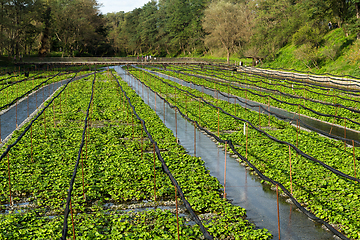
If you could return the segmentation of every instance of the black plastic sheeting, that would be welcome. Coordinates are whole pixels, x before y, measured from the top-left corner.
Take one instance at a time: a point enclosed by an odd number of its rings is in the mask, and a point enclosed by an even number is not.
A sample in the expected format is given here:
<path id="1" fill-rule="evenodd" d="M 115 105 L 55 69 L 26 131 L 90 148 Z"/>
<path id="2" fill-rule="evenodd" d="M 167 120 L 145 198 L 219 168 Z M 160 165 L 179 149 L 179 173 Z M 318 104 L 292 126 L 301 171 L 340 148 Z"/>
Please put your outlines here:
<path id="1" fill-rule="evenodd" d="M 222 80 L 236 83 L 255 87 L 261 91 L 264 90 L 273 92 L 277 92 L 278 94 L 287 96 L 292 98 L 301 99 L 307 100 L 312 102 L 341 107 L 351 111 L 359 113 L 360 111 L 355 110 L 352 108 L 347 107 L 340 104 L 335 104 L 322 102 L 318 100 L 314 100 L 310 98 L 307 98 L 281 92 L 282 91 L 272 89 L 257 85 L 254 83 L 261 83 L 272 86 L 280 86 L 286 88 L 298 90 L 304 90 L 308 92 L 328 97 L 338 98 L 343 100 L 352 101 L 350 102 L 360 103 L 360 101 L 346 98 L 339 96 L 331 94 L 320 93 L 316 92 L 310 90 L 305 87 L 299 87 L 287 86 L 282 84 L 276 83 L 271 83 L 261 80 L 256 80 L 246 79 L 246 81 L 250 82 L 255 84 L 246 83 L 242 83 L 243 79 L 237 77 L 235 76 L 239 74 L 233 74 L 232 78 L 239 80 L 237 81 L 233 81 L 222 79 Z M 165 70 L 168 71 L 173 71 L 182 74 L 187 74 L 183 72 L 189 71 L 189 69 L 183 68 L 177 68 L 181 70 Z M 354 90 L 348 89 L 350 90 L 344 90 L 348 94 L 358 97 L 360 96 L 359 94 L 350 93 L 350 91 L 355 92 L 360 92 L 360 90 Z M 313 87 L 313 86 L 303 82 L 295 81 L 300 83 L 291 84 L 293 85 L 297 85 Z M 343 90 L 343 89 L 338 88 L 334 87 L 324 88 L 318 87 L 317 89 L 330 91 L 328 90 L 335 89 Z M 199 75 L 194 74 L 190 76 L 201 77 L 201 72 L 191 69 L 191 70 Z M 207 74 L 213 77 L 219 78 L 219 76 L 215 74 Z M 290 81 L 287 79 L 270 78 L 272 80 L 274 79 L 279 80 L 283 80 Z M 222 74 L 224 77 L 231 77 L 224 74 Z M 259 75 L 253 74 L 255 77 Z M 250 74 L 246 73 L 247 74 L 250 76 Z M 262 78 L 265 76 L 261 76 Z"/>
<path id="2" fill-rule="evenodd" d="M 292 118 L 281 115 L 269 110 L 261 104 L 254 105 L 249 103 L 248 101 L 244 101 L 240 98 L 236 96 L 230 96 L 225 93 L 218 91 L 208 87 L 184 80 L 180 80 L 199 87 L 202 87 L 211 91 L 216 91 L 221 95 L 226 98 L 231 99 L 229 98 L 235 99 L 240 103 L 250 108 L 259 108 L 263 110 L 261 111 L 271 115 L 272 115 L 282 120 L 288 120 L 294 122 L 298 121 L 300 125 L 301 125 L 311 130 L 319 133 L 330 138 L 331 138 L 343 141 L 350 143 L 353 141 L 357 146 L 360 146 L 360 141 L 359 141 L 355 139 L 345 138 L 340 136 L 334 135 L 314 127 L 313 127 L 305 122 L 298 118 Z"/>
<path id="3" fill-rule="evenodd" d="M 25 96 L 26 96 L 36 89 L 43 85 L 44 84 L 45 84 L 50 80 L 58 76 L 62 72 L 60 72 L 55 75 L 42 82 L 22 95 L 16 98 L 11 102 L 0 107 L 0 110 L 2 110 L 8 107 L 9 107 Z"/>
<path id="4" fill-rule="evenodd" d="M 32 126 L 33 122 L 35 122 L 55 99 L 64 91 L 67 86 L 75 77 L 75 76 L 69 80 L 66 84 L 64 88 L 54 97 L 50 100 L 50 101 L 38 114 L 29 124 L 20 135 L 16 140 L 15 142 L 7 146 L 7 148 L 4 153 L 0 156 L 0 161 L 5 157 L 12 147 L 16 145 L 22 138 L 30 128 Z"/>
<path id="5" fill-rule="evenodd" d="M 249 107 L 256 108 L 260 107 L 263 111 L 275 116 L 280 119 L 283 120 L 290 120 L 295 122 L 298 121 L 304 127 L 317 132 L 330 138 L 331 138 L 348 142 L 350 144 L 351 144 L 353 140 L 355 145 L 356 143 L 356 146 L 360 146 L 360 142 L 357 140 L 353 138 L 347 138 L 332 134 L 327 132 L 317 128 L 313 127 L 300 119 L 301 118 L 294 118 L 286 117 L 284 116 L 268 110 L 261 104 L 255 105 L 250 104 L 246 101 L 242 101 L 241 98 L 237 97 L 234 95 L 229 96 L 217 90 L 201 85 L 181 79 L 181 81 L 183 81 L 192 85 L 204 88 L 210 91 L 215 91 L 219 93 L 223 96 L 229 99 L 230 98 L 236 99 L 242 104 Z M 348 131 L 353 132 L 351 128 L 346 128 L 347 133 Z M 277 100 L 283 103 L 287 103 L 280 100 Z M 339 117 L 340 119 L 344 119 L 345 118 Z M 314 110 L 308 109 L 312 112 Z M 158 75 L 159 74 L 155 72 L 155 74 L 157 74 Z M 315 121 L 319 121 L 321 120 L 317 120 Z M 145 70 L 148 71 L 150 70 Z M 224 85 L 226 84 L 221 84 Z M 294 104 L 297 105 L 299 104 Z"/>
<path id="6" fill-rule="evenodd" d="M 307 79 L 311 81 L 318 82 L 324 82 L 324 80 L 315 80 L 314 77 L 328 78 L 326 79 L 329 79 L 325 81 L 330 82 L 339 85 L 348 86 L 348 84 L 342 84 L 338 82 L 334 82 L 331 80 L 350 82 L 348 81 L 354 82 L 353 86 L 355 85 L 360 87 L 360 85 L 355 84 L 360 82 L 356 81 L 360 79 L 360 78 L 355 76 L 347 75 L 339 76 L 341 75 L 335 75 L 328 73 L 320 74 L 316 74 L 309 72 L 302 72 L 294 69 L 274 68 L 267 68 L 273 71 L 271 71 L 271 72 L 266 69 L 258 68 L 244 67 L 240 67 L 242 68 L 249 72 L 261 72 L 262 74 L 269 75 L 276 75 L 282 77 L 285 79 L 284 74 L 289 74 L 291 78 L 295 79 Z M 215 66 L 223 69 L 227 69 L 230 67 L 235 69 L 239 66 L 229 66 L 218 64 L 212 64 L 212 66 Z M 281 74 L 275 72 L 280 70 L 283 71 L 293 71 L 291 72 L 286 72 Z M 294 75 L 292 72 L 296 73 L 298 73 L 298 75 Z M 310 75 L 312 78 L 308 79 Z M 343 79 L 343 78 L 347 77 L 347 79 Z"/>
<path id="7" fill-rule="evenodd" d="M 214 138 L 219 142 L 224 144 L 227 143 L 234 153 L 242 160 L 247 163 L 249 167 L 250 167 L 257 173 L 260 178 L 276 186 L 280 187 L 283 191 L 291 200 L 295 205 L 301 211 L 314 221 L 324 225 L 332 232 L 341 239 L 346 240 L 350 240 L 348 238 L 338 231 L 328 223 L 322 219 L 317 217 L 312 213 L 304 208 L 291 194 L 282 184 L 264 175 L 253 165 L 247 159 L 237 152 L 231 140 L 224 140 L 215 135 L 199 125 L 197 121 L 193 120 L 188 117 L 183 113 L 181 111 L 178 107 L 171 104 L 164 98 L 150 87 L 136 77 L 131 75 L 140 82 L 150 90 L 156 94 L 172 108 L 177 109 L 182 116 L 189 121 L 195 123 L 198 128 Z M 258 129 L 253 125 L 249 121 L 238 118 L 238 119 L 248 123 L 255 129 L 260 132 L 265 133 Z M 223 111 L 221 108 L 215 106 L 213 107 L 218 108 Z"/>
<path id="8" fill-rule="evenodd" d="M 280 100 L 270 95 L 264 95 L 257 93 L 253 92 L 250 90 L 223 83 L 217 82 L 217 84 L 219 84 L 223 86 L 228 86 L 232 88 L 240 91 L 244 91 L 263 98 L 268 97 L 280 103 L 281 103 L 293 106 L 299 106 L 304 109 L 310 111 L 315 114 L 321 116 L 334 118 L 339 119 L 345 119 L 357 125 L 360 125 L 360 123 L 356 121 L 349 118 L 339 116 L 330 114 L 327 114 L 321 113 L 305 106 L 301 104 L 291 103 L 289 103 L 285 101 Z M 306 98 L 295 96 L 289 94 L 281 93 L 284 95 L 299 99 L 304 99 L 313 102 L 336 107 L 340 107 L 347 110 L 357 113 L 360 113 L 360 111 L 352 108 L 347 107 L 343 105 L 339 104 L 326 103 Z M 209 80 L 209 78 L 207 77 L 190 74 L 185 73 L 181 72 L 177 72 L 182 74 L 199 78 L 204 79 L 208 81 L 214 82 L 214 80 Z M 178 71 L 173 71 L 176 72 Z M 197 85 L 200 86 L 202 85 Z"/>
<path id="9" fill-rule="evenodd" d="M 360 183 L 360 179 L 350 176 L 338 170 L 333 168 L 319 160 L 305 153 L 298 148 L 294 145 L 288 142 L 280 140 L 276 138 L 262 130 L 258 128 L 249 121 L 245 119 L 242 119 L 227 112 L 221 108 L 212 104 L 201 97 L 195 95 L 189 92 L 190 91 L 183 90 L 164 81 L 156 76 L 150 74 L 150 73 L 146 73 L 158 79 L 169 86 L 178 89 L 178 90 L 186 93 L 191 96 L 195 99 L 199 99 L 204 103 L 216 109 L 220 110 L 225 114 L 237 120 L 248 123 L 254 129 L 268 137 L 270 139 L 281 144 L 283 144 L 291 146 L 297 153 L 306 158 L 321 165 L 322 166 L 337 175 Z"/>
<path id="10" fill-rule="evenodd" d="M 176 180 L 171 173 L 162 157 L 156 141 L 152 138 L 151 134 L 148 131 L 144 120 L 140 118 L 126 93 L 123 89 L 119 83 L 117 78 L 115 77 L 113 73 L 112 73 L 116 80 L 118 84 L 118 85 L 126 98 L 129 104 L 129 105 L 132 109 L 134 114 L 141 123 L 143 128 L 149 139 L 154 145 L 155 147 L 155 151 L 159 160 L 161 161 L 162 165 L 162 169 L 169 177 L 174 186 L 176 187 L 181 198 L 186 208 L 189 212 L 193 219 L 199 226 L 203 234 L 206 239 L 214 239 L 208 232 L 197 215 L 196 215 L 188 201 L 186 199 L 182 190 L 180 186 Z"/>
<path id="11" fill-rule="evenodd" d="M 88 123 L 89 111 L 93 100 L 94 90 L 94 85 L 96 78 L 96 69 L 95 71 L 94 78 L 92 84 L 92 91 L 86 114 L 85 121 L 84 119 L 85 124 L 82 135 L 82 139 L 80 145 L 77 158 L 72 177 L 70 181 L 70 185 L 68 191 L 68 193 L 64 215 L 64 221 L 63 225 L 62 236 L 59 240 L 66 240 L 67 233 L 68 227 L 68 223 L 67 221 L 70 210 L 71 195 L 73 188 L 74 183 L 76 176 L 78 166 L 80 161 L 82 149 L 85 143 L 85 135 Z"/>
<path id="12" fill-rule="evenodd" d="M 318 89 L 324 89 L 324 84 L 331 84 L 333 85 L 328 85 L 325 89 L 335 89 L 346 92 L 348 94 L 352 92 L 355 93 L 359 93 L 360 90 L 352 89 L 348 89 L 349 85 L 353 87 L 360 87 L 358 80 L 349 79 L 333 78 L 337 81 L 328 80 L 332 78 L 327 78 L 327 80 L 315 80 L 314 78 L 318 77 L 317 75 L 297 76 L 290 73 L 278 72 L 280 73 L 272 72 L 266 72 L 260 69 L 253 69 L 241 68 L 235 73 L 244 73 L 252 77 L 256 76 L 266 78 L 270 80 L 272 79 L 279 80 L 284 80 L 299 85 L 314 87 L 314 86 Z M 222 71 L 227 71 L 229 70 L 223 69 L 216 69 Z M 341 81 L 347 82 L 348 83 L 341 83 Z M 349 84 L 348 82 L 352 82 L 354 83 Z M 356 95 L 353 96 L 359 96 L 358 94 Z M 357 77 L 351 77 L 356 78 Z"/>
<path id="13" fill-rule="evenodd" d="M 52 103 L 66 88 L 69 83 L 75 78 L 75 76 L 69 80 L 61 91 L 49 101 L 47 105 L 45 106 L 27 126 L 24 130 L 15 141 L 15 142 L 7 146 L 6 150 L 4 151 L 0 157 L 0 161 L 8 154 L 12 147 L 14 147 L 22 138 L 31 127 L 32 125 L 43 113 Z"/>

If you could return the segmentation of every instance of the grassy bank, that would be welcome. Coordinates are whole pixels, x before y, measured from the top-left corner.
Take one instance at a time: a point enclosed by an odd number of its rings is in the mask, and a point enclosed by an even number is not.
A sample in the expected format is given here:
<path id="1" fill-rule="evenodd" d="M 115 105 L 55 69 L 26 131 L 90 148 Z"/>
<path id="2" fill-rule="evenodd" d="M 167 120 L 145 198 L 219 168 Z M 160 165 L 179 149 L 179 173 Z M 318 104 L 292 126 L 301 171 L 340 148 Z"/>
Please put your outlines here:
<path id="1" fill-rule="evenodd" d="M 330 73 L 337 75 L 350 75 L 360 77 L 360 42 L 354 35 L 346 36 L 342 29 L 338 28 L 328 32 L 319 42 L 317 46 L 311 46 L 305 43 L 301 45 L 289 44 L 279 50 L 274 60 L 266 60 L 260 67 L 267 68 L 274 68 L 295 69 L 299 71 L 309 71 L 316 74 Z"/>

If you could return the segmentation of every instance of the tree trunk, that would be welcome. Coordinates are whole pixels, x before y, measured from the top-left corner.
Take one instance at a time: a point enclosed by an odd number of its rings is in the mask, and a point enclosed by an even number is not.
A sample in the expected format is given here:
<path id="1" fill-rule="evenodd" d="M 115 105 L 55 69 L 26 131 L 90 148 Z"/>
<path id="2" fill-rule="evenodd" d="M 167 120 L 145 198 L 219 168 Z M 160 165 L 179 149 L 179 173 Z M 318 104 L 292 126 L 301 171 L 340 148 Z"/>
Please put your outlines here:
<path id="1" fill-rule="evenodd" d="M 230 51 L 231 50 L 227 49 L 227 64 L 230 64 Z"/>
<path id="2" fill-rule="evenodd" d="M 357 19 L 360 19 L 360 2 L 356 2 L 355 5 L 356 11 L 356 15 Z M 360 39 L 360 32 L 358 29 L 357 35 L 357 39 Z"/>
<path id="3" fill-rule="evenodd" d="M 48 7 L 44 15 L 44 22 L 45 26 L 41 40 L 41 45 L 38 53 L 40 57 L 41 56 L 45 56 L 50 50 L 50 45 L 49 41 L 50 33 L 50 23 L 51 13 L 51 9 L 52 8 Z"/>

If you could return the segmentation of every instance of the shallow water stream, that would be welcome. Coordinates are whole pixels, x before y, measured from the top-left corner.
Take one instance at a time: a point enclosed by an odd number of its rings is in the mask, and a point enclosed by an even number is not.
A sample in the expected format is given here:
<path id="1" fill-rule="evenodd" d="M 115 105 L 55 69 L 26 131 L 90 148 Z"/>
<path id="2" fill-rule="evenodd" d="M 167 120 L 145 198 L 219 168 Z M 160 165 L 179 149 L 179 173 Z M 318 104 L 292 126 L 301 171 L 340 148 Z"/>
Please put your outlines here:
<path id="1" fill-rule="evenodd" d="M 277 219 L 277 199 L 275 191 L 271 190 L 269 185 L 261 184 L 259 178 L 253 175 L 234 158 L 227 155 L 226 188 L 227 199 L 232 200 L 232 204 L 240 206 L 247 210 L 247 219 L 252 222 L 259 228 L 267 228 L 273 235 L 273 239 L 279 239 Z M 165 104 L 165 110 L 162 100 L 145 87 L 138 83 L 134 84 L 136 80 L 127 75 L 124 70 L 119 67 L 114 67 L 118 73 L 143 99 L 158 115 L 164 121 L 166 126 L 171 129 L 189 154 L 198 156 L 205 162 L 205 166 L 210 170 L 210 174 L 218 179 L 224 185 L 224 165 L 225 151 L 221 148 L 206 135 L 201 132 L 196 128 L 194 132 L 194 126 L 177 114 L 175 120 L 175 111 Z M 296 240 L 305 239 L 315 239 L 319 240 L 330 239 L 334 239 L 333 234 L 318 224 L 308 219 L 306 215 L 298 211 L 294 205 L 286 202 L 286 198 L 280 198 L 280 235 L 282 239 Z M 194 133 L 196 136 L 196 146 L 194 143 Z M 155 110 L 155 96 L 157 105 Z"/>
<path id="2" fill-rule="evenodd" d="M 152 73 L 182 85 L 188 87 L 192 88 L 204 93 L 225 101 L 229 101 L 233 103 L 236 103 L 243 107 L 247 107 L 247 108 L 257 112 L 259 111 L 258 105 L 260 105 L 264 108 L 274 113 L 273 116 L 279 115 L 283 117 L 283 118 L 294 119 L 293 124 L 296 124 L 296 119 L 301 119 L 300 126 L 306 128 L 306 127 L 302 122 L 314 128 L 320 130 L 317 132 L 321 133 L 321 131 L 337 136 L 342 137 L 346 136 L 346 138 L 354 140 L 359 141 L 360 137 L 360 132 L 347 128 L 345 133 L 344 127 L 339 125 L 333 124 L 315 119 L 304 115 L 299 115 L 295 113 L 287 111 L 283 109 L 275 107 L 249 100 L 239 97 L 244 103 L 237 101 L 234 100 L 234 95 L 228 95 L 227 93 L 221 92 L 222 94 L 216 92 L 215 90 L 202 87 L 196 85 L 168 75 L 156 72 L 151 71 L 146 69 L 142 69 Z M 252 107 L 245 104 L 246 103 L 257 107 Z M 349 142 L 347 143 L 351 145 L 353 143 Z M 261 113 L 265 113 L 262 110 Z"/>

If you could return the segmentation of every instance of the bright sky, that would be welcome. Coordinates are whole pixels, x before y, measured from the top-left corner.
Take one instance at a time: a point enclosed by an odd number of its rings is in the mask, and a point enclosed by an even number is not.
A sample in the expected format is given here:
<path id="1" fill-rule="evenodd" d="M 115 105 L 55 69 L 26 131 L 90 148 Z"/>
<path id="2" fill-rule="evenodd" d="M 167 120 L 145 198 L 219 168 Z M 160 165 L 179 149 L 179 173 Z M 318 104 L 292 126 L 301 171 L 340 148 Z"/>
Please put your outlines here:
<path id="1" fill-rule="evenodd" d="M 151 0 L 97 0 L 98 3 L 103 5 L 104 6 L 100 7 L 100 11 L 104 14 L 112 12 L 117 12 L 121 11 L 128 12 L 133 10 L 136 8 L 140 8 L 145 4 Z"/>

